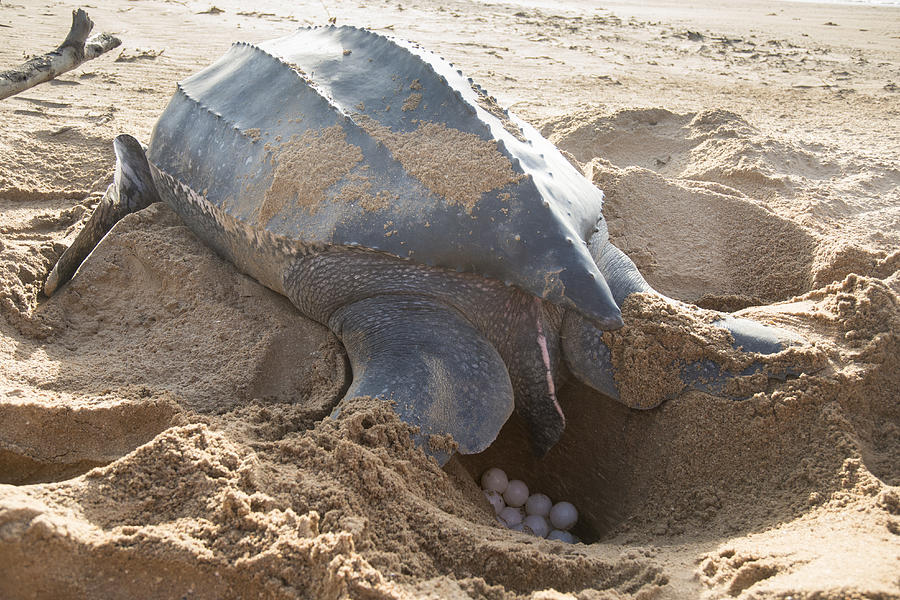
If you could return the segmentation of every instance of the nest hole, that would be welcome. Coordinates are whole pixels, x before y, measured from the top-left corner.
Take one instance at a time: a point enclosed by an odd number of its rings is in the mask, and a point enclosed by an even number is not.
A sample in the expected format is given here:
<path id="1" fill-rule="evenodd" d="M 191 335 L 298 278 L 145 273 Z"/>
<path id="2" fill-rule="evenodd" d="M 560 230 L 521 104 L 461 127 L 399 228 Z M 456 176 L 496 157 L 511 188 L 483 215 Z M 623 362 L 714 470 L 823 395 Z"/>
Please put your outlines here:
<path id="1" fill-rule="evenodd" d="M 530 493 L 545 493 L 554 503 L 565 500 L 572 503 L 579 511 L 579 519 L 572 531 L 583 543 L 594 543 L 610 536 L 618 524 L 628 518 L 631 508 L 640 497 L 643 481 L 639 474 L 641 459 L 633 446 L 639 442 L 628 433 L 641 430 L 634 422 L 651 416 L 645 411 L 634 411 L 580 384 L 574 383 L 561 390 L 559 400 L 566 416 L 566 429 L 560 441 L 543 457 L 537 457 L 532 451 L 526 426 L 522 418 L 514 413 L 491 446 L 482 453 L 467 456 L 459 455 L 459 461 L 479 486 L 481 475 L 492 466 L 504 469 L 510 479 L 520 479 L 528 485 Z"/>

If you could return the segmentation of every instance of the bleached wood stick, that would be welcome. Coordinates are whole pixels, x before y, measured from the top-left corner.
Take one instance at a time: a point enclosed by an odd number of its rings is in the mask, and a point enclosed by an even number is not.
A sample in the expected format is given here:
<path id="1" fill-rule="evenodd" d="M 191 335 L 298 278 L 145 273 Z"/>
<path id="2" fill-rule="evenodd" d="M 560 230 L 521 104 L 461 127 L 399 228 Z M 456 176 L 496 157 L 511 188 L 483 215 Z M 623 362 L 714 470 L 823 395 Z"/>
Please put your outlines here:
<path id="1" fill-rule="evenodd" d="M 56 50 L 30 60 L 16 68 L 0 73 L 0 100 L 44 82 L 75 68 L 84 62 L 97 57 L 121 44 L 119 39 L 105 32 L 87 40 L 94 24 L 83 9 L 78 9 L 73 12 L 72 26 L 65 40 Z"/>

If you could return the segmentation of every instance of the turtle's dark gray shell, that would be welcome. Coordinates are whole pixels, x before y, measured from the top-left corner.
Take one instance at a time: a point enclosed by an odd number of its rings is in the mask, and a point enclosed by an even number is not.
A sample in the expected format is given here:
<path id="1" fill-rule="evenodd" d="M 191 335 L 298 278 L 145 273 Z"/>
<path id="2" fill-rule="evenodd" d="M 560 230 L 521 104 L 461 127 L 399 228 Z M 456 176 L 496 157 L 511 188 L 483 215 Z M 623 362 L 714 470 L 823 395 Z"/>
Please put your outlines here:
<path id="1" fill-rule="evenodd" d="M 573 168 L 538 131 L 506 112 L 445 61 L 409 43 L 350 27 L 306 29 L 260 45 L 235 44 L 218 62 L 182 82 L 152 134 L 149 156 L 151 162 L 242 224 L 306 246 L 360 246 L 430 265 L 475 273 L 512 284 L 559 305 L 571 307 L 601 325 L 615 326 L 621 322 L 608 288 L 584 244 L 601 216 L 602 193 Z"/>

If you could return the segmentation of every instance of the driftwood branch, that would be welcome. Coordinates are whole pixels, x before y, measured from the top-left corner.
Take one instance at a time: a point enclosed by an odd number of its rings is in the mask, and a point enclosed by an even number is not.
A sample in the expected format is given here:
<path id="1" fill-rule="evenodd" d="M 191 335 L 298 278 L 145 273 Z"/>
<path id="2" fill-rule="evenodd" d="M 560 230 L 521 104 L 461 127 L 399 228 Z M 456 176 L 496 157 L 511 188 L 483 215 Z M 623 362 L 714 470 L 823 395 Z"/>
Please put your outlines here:
<path id="1" fill-rule="evenodd" d="M 119 39 L 109 34 L 103 33 L 88 39 L 94 24 L 83 9 L 78 9 L 73 12 L 72 26 L 65 40 L 56 50 L 31 59 L 19 67 L 0 73 L 0 100 L 44 82 L 75 68 L 84 62 L 97 57 L 121 44 Z"/>

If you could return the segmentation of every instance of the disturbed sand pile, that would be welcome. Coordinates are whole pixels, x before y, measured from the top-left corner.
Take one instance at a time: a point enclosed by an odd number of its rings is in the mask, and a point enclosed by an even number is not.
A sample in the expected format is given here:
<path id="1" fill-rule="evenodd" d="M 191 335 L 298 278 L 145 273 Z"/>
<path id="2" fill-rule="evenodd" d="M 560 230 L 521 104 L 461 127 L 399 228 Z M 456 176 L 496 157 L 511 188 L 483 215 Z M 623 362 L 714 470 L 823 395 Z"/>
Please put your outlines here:
<path id="1" fill-rule="evenodd" d="M 274 3 L 251 13 L 229 5 L 116 2 L 90 12 L 100 30 L 118 30 L 124 50 L 0 104 L 0 459 L 0 598 L 552 597 L 568 593 L 580 598 L 787 598 L 897 597 L 900 536 L 900 175 L 895 120 L 900 104 L 889 74 L 900 59 L 885 30 L 891 10 L 750 3 L 751 15 L 707 6 L 695 18 L 662 1 L 651 16 L 623 5 L 607 10 L 448 3 L 372 11 L 314 3 L 287 11 Z M 176 81 L 218 57 L 232 39 L 262 40 L 329 16 L 414 38 L 444 54 L 537 124 L 606 194 L 610 234 L 657 289 L 675 298 L 791 329 L 806 339 L 805 354 L 819 370 L 781 383 L 742 381 L 752 396 L 740 403 L 691 391 L 650 411 L 634 411 L 572 382 L 559 395 L 569 423 L 562 441 L 540 462 L 530 454 L 523 424 L 514 416 L 489 451 L 438 467 L 410 444 L 408 428 L 381 404 L 361 400 L 336 420 L 324 419 L 347 380 L 343 350 L 324 328 L 301 318 L 287 301 L 240 274 L 197 241 L 168 208 L 158 205 L 124 219 L 98 247 L 73 281 L 48 300 L 38 294 L 42 280 L 112 177 L 111 138 L 126 131 L 146 140 Z M 541 541 L 499 528 L 473 477 L 493 465 L 579 507 L 581 545 Z M 689 321 L 661 324 L 653 298 L 635 297 L 626 306 L 620 358 L 634 389 L 666 385 L 637 348 L 704 351 Z M 2 63 L 16 63 L 42 39 L 51 45 L 67 29 L 67 7 L 27 8 L 3 4 L 0 15 L 11 42 L 0 51 Z"/>

